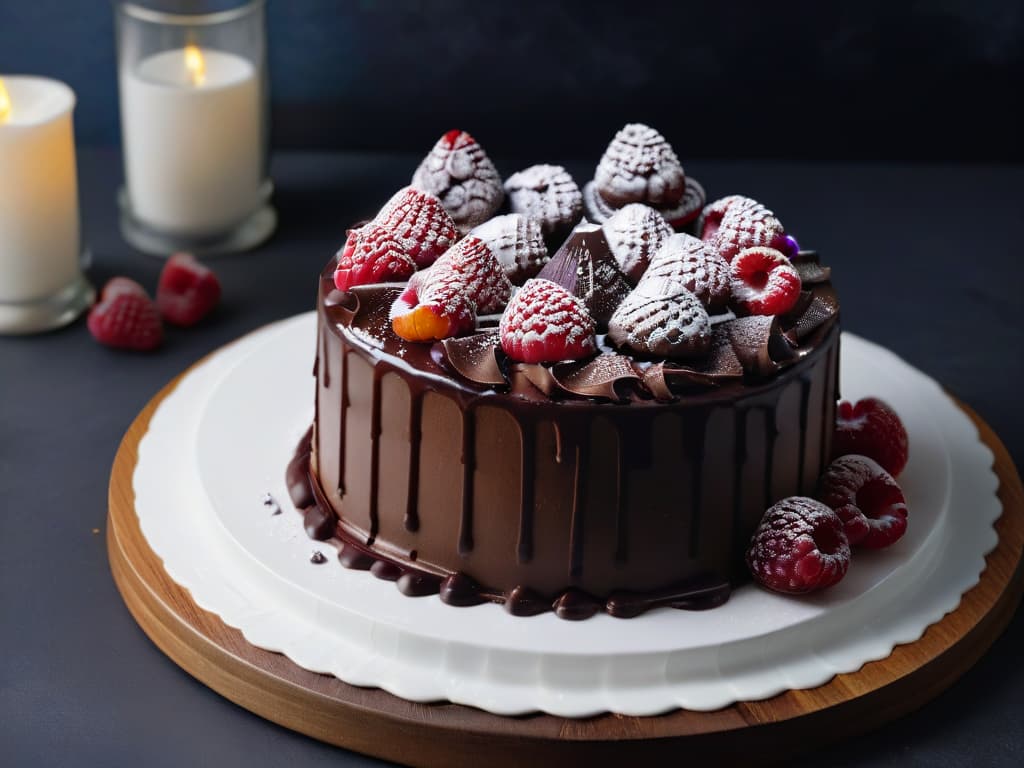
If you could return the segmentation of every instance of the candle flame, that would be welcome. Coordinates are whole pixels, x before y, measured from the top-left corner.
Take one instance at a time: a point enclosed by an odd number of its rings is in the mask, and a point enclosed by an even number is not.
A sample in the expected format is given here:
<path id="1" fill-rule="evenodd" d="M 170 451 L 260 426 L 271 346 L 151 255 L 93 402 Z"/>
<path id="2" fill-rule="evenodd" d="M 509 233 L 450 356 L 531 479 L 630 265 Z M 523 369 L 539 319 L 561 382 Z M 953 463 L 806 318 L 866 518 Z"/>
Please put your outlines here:
<path id="1" fill-rule="evenodd" d="M 201 50 L 196 44 L 188 44 L 185 48 L 185 65 L 189 79 L 194 86 L 200 86 L 205 82 L 206 76 L 206 62 Z"/>
<path id="2" fill-rule="evenodd" d="M 8 92 L 5 86 L 2 78 L 0 78 L 0 122 L 5 122 L 11 114 L 12 108 L 12 103 Z"/>

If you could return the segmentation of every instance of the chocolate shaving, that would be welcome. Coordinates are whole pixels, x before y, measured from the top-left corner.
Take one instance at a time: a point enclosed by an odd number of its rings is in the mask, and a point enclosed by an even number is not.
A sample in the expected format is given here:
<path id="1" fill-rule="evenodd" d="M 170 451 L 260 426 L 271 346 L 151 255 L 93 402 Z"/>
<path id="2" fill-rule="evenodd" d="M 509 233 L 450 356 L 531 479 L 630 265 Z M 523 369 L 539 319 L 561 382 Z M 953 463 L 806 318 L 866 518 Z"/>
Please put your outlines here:
<path id="1" fill-rule="evenodd" d="M 631 290 L 631 286 L 620 270 L 603 232 L 600 226 L 584 223 L 577 226 L 568 239 L 538 274 L 538 278 L 547 279 L 560 285 L 581 299 L 600 330 L 605 329 L 612 315 Z"/>
<path id="2" fill-rule="evenodd" d="M 685 366 L 668 362 L 651 364 L 643 373 L 643 384 L 659 401 L 672 400 L 678 392 L 696 387 L 703 388 L 717 386 L 724 382 L 742 378 L 744 369 L 737 355 L 727 328 L 728 323 L 720 323 L 712 328 L 711 348 L 705 361 L 699 366 Z"/>
<path id="3" fill-rule="evenodd" d="M 561 389 L 551 372 L 550 369 L 540 364 L 526 363 L 513 363 L 509 369 L 511 383 L 514 392 L 521 393 L 534 388 L 549 397 Z"/>
<path id="4" fill-rule="evenodd" d="M 829 282 L 831 277 L 831 269 L 820 265 L 817 251 L 801 251 L 792 257 L 791 262 L 798 272 L 804 286 L 819 284 Z"/>
<path id="5" fill-rule="evenodd" d="M 838 313 L 838 303 L 835 296 L 830 292 L 816 291 L 811 302 L 800 316 L 785 333 L 786 339 L 796 347 L 807 337 L 822 327 L 833 322 Z"/>
<path id="6" fill-rule="evenodd" d="M 460 375 L 469 381 L 486 386 L 505 386 L 507 382 L 498 362 L 496 354 L 499 342 L 497 329 L 489 329 L 467 337 L 446 339 L 441 342 L 447 363 Z"/>
<path id="7" fill-rule="evenodd" d="M 637 381 L 641 378 L 628 358 L 618 354 L 599 355 L 590 361 L 579 363 L 563 363 L 553 366 L 550 372 L 553 379 L 566 392 L 585 397 L 600 397 L 620 402 L 625 396 L 617 389 L 622 382 Z"/>
<path id="8" fill-rule="evenodd" d="M 749 316 L 718 325 L 728 333 L 734 351 L 745 372 L 752 375 L 765 376 L 772 374 L 778 369 L 778 364 L 770 354 L 771 336 L 779 336 L 781 332 L 776 318 L 769 316 Z"/>

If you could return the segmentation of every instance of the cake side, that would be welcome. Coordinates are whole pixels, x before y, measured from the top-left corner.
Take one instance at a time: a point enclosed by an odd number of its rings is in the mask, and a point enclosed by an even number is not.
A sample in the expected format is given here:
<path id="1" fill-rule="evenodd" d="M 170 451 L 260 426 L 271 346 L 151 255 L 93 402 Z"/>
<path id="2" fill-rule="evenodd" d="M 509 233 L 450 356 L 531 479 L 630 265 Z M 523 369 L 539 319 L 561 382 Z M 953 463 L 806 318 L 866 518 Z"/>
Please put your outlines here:
<path id="1" fill-rule="evenodd" d="M 405 345 L 388 333 L 387 312 L 398 286 L 371 286 L 353 293 L 335 291 L 327 269 L 322 277 L 319 302 L 317 413 L 311 465 L 319 506 L 338 518 L 333 532 L 348 544 L 350 561 L 369 564 L 359 553 L 391 565 L 388 576 L 419 572 L 418 589 L 430 581 L 447 600 L 461 603 L 492 599 L 529 613 L 571 595 L 589 611 L 600 607 L 625 616 L 654 604 L 684 604 L 695 591 L 712 603 L 725 597 L 727 585 L 743 578 L 742 553 L 765 508 L 780 497 L 809 492 L 829 457 L 837 387 L 838 331 L 832 322 L 821 324 L 804 337 L 799 358 L 762 382 L 730 381 L 664 403 L 648 395 L 617 403 L 523 391 L 538 371 L 511 371 L 506 393 L 456 375 L 441 345 Z M 834 300 L 827 282 L 813 289 Z"/>

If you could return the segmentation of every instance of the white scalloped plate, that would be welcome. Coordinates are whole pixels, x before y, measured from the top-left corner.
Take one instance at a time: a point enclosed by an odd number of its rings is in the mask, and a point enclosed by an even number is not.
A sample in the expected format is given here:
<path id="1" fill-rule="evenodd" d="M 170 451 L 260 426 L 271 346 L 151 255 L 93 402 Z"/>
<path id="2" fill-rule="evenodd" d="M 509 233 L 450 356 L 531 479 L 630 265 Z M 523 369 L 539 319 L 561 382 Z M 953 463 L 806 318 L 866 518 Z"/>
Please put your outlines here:
<path id="1" fill-rule="evenodd" d="M 312 417 L 315 314 L 307 313 L 261 330 L 220 351 L 191 371 L 159 406 L 142 441 L 133 480 L 142 531 L 174 580 L 190 590 L 196 602 L 242 632 L 253 645 L 285 654 L 301 667 L 417 701 L 446 700 L 508 715 L 538 711 L 580 718 L 607 711 L 646 716 L 678 708 L 713 710 L 737 701 L 767 698 L 787 689 L 814 687 L 890 653 L 895 645 L 912 641 L 959 604 L 960 596 L 978 581 L 986 555 L 998 542 L 993 526 L 1001 512 L 991 454 L 968 419 L 935 382 L 884 349 L 849 334 L 843 334 L 841 388 L 846 400 L 875 394 L 894 404 L 911 435 L 911 459 L 901 478 L 910 511 L 909 533 L 896 545 L 882 552 L 857 552 L 845 581 L 825 593 L 797 599 L 770 593 L 751 585 L 738 589 L 726 605 L 704 613 L 659 609 L 626 621 L 601 614 L 582 622 L 563 621 L 550 614 L 527 618 L 510 616 L 497 604 L 455 609 L 435 597 L 409 598 L 366 572 L 346 570 L 333 560 L 318 566 L 309 561 L 315 549 L 333 555 L 330 546 L 309 540 L 284 488 L 284 469 Z M 284 514 L 272 515 L 260 500 L 267 490 L 280 502 Z"/>

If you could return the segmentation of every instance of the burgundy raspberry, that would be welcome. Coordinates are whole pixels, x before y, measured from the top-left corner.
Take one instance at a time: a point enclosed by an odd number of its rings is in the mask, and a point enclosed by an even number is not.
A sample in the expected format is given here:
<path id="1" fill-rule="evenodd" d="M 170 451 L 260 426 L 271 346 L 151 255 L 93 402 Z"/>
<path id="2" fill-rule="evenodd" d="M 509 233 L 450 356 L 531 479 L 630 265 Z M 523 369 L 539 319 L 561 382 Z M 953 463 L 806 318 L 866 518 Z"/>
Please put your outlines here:
<path id="1" fill-rule="evenodd" d="M 804 497 L 788 497 L 767 510 L 755 532 L 746 555 L 747 564 L 755 580 L 764 587 L 782 593 L 797 594 L 820 590 L 838 583 L 846 574 L 850 560 L 850 547 L 840 519 L 834 511 L 819 501 Z"/>
<path id="2" fill-rule="evenodd" d="M 903 492 L 891 475 L 869 457 L 847 454 L 833 461 L 822 476 L 818 496 L 821 501 L 833 509 L 843 522 L 849 543 L 867 548 L 882 548 L 891 545 L 903 536 L 907 527 L 907 509 Z"/>
<path id="3" fill-rule="evenodd" d="M 833 446 L 833 457 L 849 454 L 858 454 L 870 457 L 896 478 L 903 470 L 908 460 L 908 436 L 905 428 L 895 411 L 885 402 L 877 398 L 865 398 L 855 404 L 845 401 L 841 402 L 838 408 Z"/>

